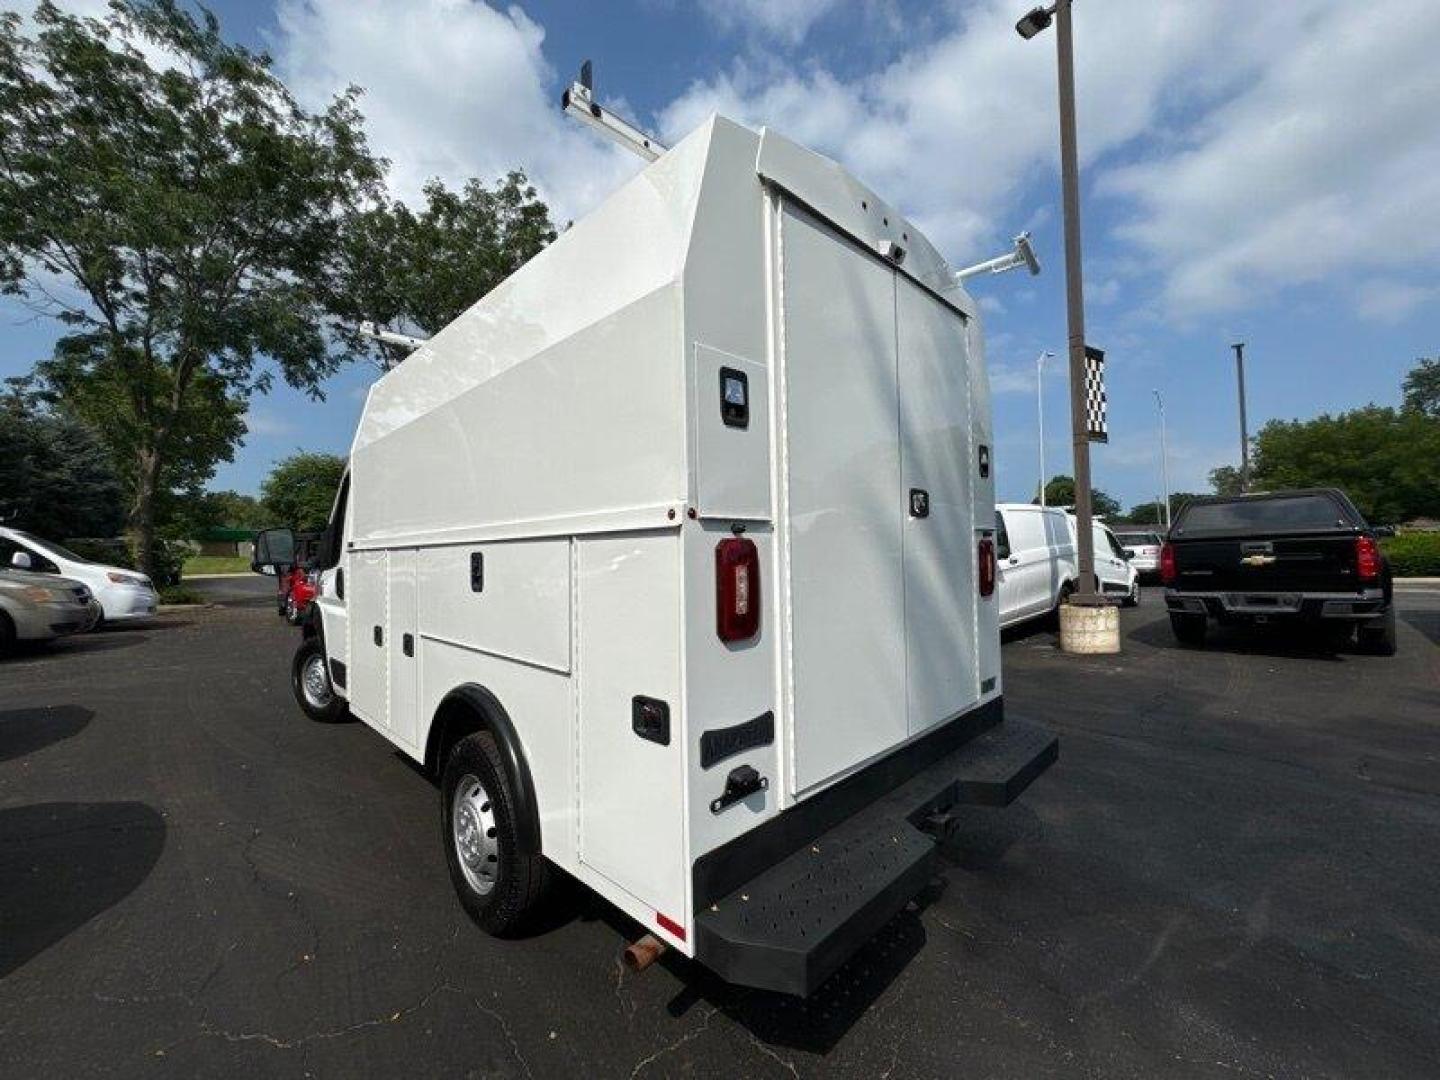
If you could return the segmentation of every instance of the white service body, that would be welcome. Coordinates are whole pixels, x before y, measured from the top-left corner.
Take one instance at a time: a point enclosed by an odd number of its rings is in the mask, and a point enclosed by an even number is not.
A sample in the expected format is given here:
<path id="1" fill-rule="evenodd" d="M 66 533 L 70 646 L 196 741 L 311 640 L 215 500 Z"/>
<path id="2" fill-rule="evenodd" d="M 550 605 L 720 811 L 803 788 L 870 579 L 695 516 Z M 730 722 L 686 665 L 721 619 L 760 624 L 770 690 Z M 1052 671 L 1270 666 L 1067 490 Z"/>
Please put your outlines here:
<path id="1" fill-rule="evenodd" d="M 685 953 L 693 951 L 691 869 L 696 859 L 944 722 L 1001 695 L 997 598 L 977 593 L 977 542 L 994 531 L 991 414 L 977 308 L 938 253 L 908 220 L 832 162 L 769 131 L 754 132 L 717 116 L 670 150 L 372 387 L 351 451 L 348 491 L 337 501 L 342 553 L 317 599 L 330 663 L 342 662 L 349 709 L 414 759 L 425 761 L 438 705 L 458 685 L 479 684 L 503 704 L 520 736 L 536 788 L 544 855 Z M 716 543 L 740 530 L 760 548 L 760 630 L 750 641 L 727 644 L 717 637 Z M 772 712 L 775 739 L 703 769 L 700 736 Z M 669 745 L 636 737 L 631 700 L 640 694 L 669 704 Z M 710 808 L 730 768 L 749 763 L 769 785 L 718 814 Z M 722 367 L 748 377 L 748 426 L 727 426 L 720 409 Z M 912 514 L 911 489 L 928 492 L 928 517 Z M 477 592 L 470 577 L 478 554 L 484 577 Z"/>

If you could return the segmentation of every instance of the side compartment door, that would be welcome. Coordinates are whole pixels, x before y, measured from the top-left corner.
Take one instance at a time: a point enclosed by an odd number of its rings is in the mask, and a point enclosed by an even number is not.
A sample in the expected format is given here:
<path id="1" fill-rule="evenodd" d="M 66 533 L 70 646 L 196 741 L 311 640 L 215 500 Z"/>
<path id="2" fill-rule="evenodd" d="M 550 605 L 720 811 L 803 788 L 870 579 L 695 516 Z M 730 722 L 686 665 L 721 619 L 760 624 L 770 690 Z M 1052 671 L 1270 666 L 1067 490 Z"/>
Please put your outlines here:
<path id="1" fill-rule="evenodd" d="M 388 719 L 391 737 L 406 747 L 417 749 L 419 662 L 417 615 L 417 552 L 413 548 L 388 552 L 388 605 L 385 649 L 388 667 Z"/>
<path id="2" fill-rule="evenodd" d="M 897 280 L 902 492 L 905 498 L 904 543 L 904 585 L 908 726 L 911 736 L 951 717 L 973 704 L 980 692 L 976 649 L 977 591 L 968 358 L 965 321 L 959 313 L 902 275 Z"/>
<path id="3" fill-rule="evenodd" d="M 350 642 L 348 677 L 350 711 L 370 724 L 387 732 L 389 728 L 387 643 L 388 555 L 385 551 L 353 551 L 349 553 L 349 572 L 346 583 L 346 596 Z"/>

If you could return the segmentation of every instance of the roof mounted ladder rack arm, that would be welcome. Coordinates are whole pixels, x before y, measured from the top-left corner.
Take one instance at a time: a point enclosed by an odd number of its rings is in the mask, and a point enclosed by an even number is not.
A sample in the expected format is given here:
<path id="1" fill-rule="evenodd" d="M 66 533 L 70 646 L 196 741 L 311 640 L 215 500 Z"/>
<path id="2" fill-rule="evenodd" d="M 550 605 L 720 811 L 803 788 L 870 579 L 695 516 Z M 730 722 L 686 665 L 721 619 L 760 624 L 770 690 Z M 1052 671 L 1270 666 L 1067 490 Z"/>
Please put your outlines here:
<path id="1" fill-rule="evenodd" d="M 592 67 L 591 60 L 585 60 L 578 77 L 562 94 L 561 105 L 564 111 L 584 123 L 648 161 L 654 161 L 669 149 L 625 119 L 604 108 L 594 100 Z"/>
<path id="2" fill-rule="evenodd" d="M 968 279 L 985 273 L 996 274 L 1004 273 L 1025 265 L 1032 276 L 1038 275 L 1041 269 L 1039 261 L 1032 248 L 1029 232 L 1023 232 L 1014 238 L 1014 250 L 1004 255 L 955 271 L 955 279 L 962 283 Z"/>

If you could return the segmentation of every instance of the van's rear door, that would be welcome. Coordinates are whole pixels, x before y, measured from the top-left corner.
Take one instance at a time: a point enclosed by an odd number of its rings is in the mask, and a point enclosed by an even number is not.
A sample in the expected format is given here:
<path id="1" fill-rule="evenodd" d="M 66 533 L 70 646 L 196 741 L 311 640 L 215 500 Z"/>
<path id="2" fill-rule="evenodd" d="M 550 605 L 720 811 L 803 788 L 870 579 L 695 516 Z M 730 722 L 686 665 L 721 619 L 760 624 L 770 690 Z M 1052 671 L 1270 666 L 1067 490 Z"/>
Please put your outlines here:
<path id="1" fill-rule="evenodd" d="M 788 545 L 793 789 L 802 792 L 906 739 L 909 728 L 906 703 L 901 469 L 898 432 L 897 350 L 895 328 L 896 285 L 894 271 L 787 201 L 782 217 L 784 399 Z"/>
<path id="2" fill-rule="evenodd" d="M 781 242 L 786 498 L 793 790 L 803 793 L 971 706 L 980 694 L 976 653 L 975 551 L 969 382 L 963 315 L 788 200 L 782 213 Z"/>
<path id="3" fill-rule="evenodd" d="M 975 455 L 971 445 L 969 378 L 964 318 L 956 310 L 904 276 L 896 274 L 902 488 L 905 493 L 904 550 L 907 697 L 909 734 L 913 735 L 957 714 L 979 698 L 979 675 L 976 660 L 976 543 L 972 489 Z M 924 503 L 911 506 L 911 497 Z"/>

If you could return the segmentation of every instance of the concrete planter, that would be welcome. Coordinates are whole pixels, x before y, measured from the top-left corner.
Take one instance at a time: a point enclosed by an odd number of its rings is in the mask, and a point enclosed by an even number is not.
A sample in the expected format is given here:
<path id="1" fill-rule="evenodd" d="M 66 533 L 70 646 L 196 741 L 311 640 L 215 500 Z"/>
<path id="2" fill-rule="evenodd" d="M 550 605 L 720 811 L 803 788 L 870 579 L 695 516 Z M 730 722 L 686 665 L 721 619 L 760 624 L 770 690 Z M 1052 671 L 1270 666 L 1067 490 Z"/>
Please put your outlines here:
<path id="1" fill-rule="evenodd" d="M 1060 643 L 1062 651 L 1073 654 L 1086 655 L 1115 654 L 1120 652 L 1119 611 L 1115 606 L 1082 606 L 1066 603 L 1060 607 Z"/>

